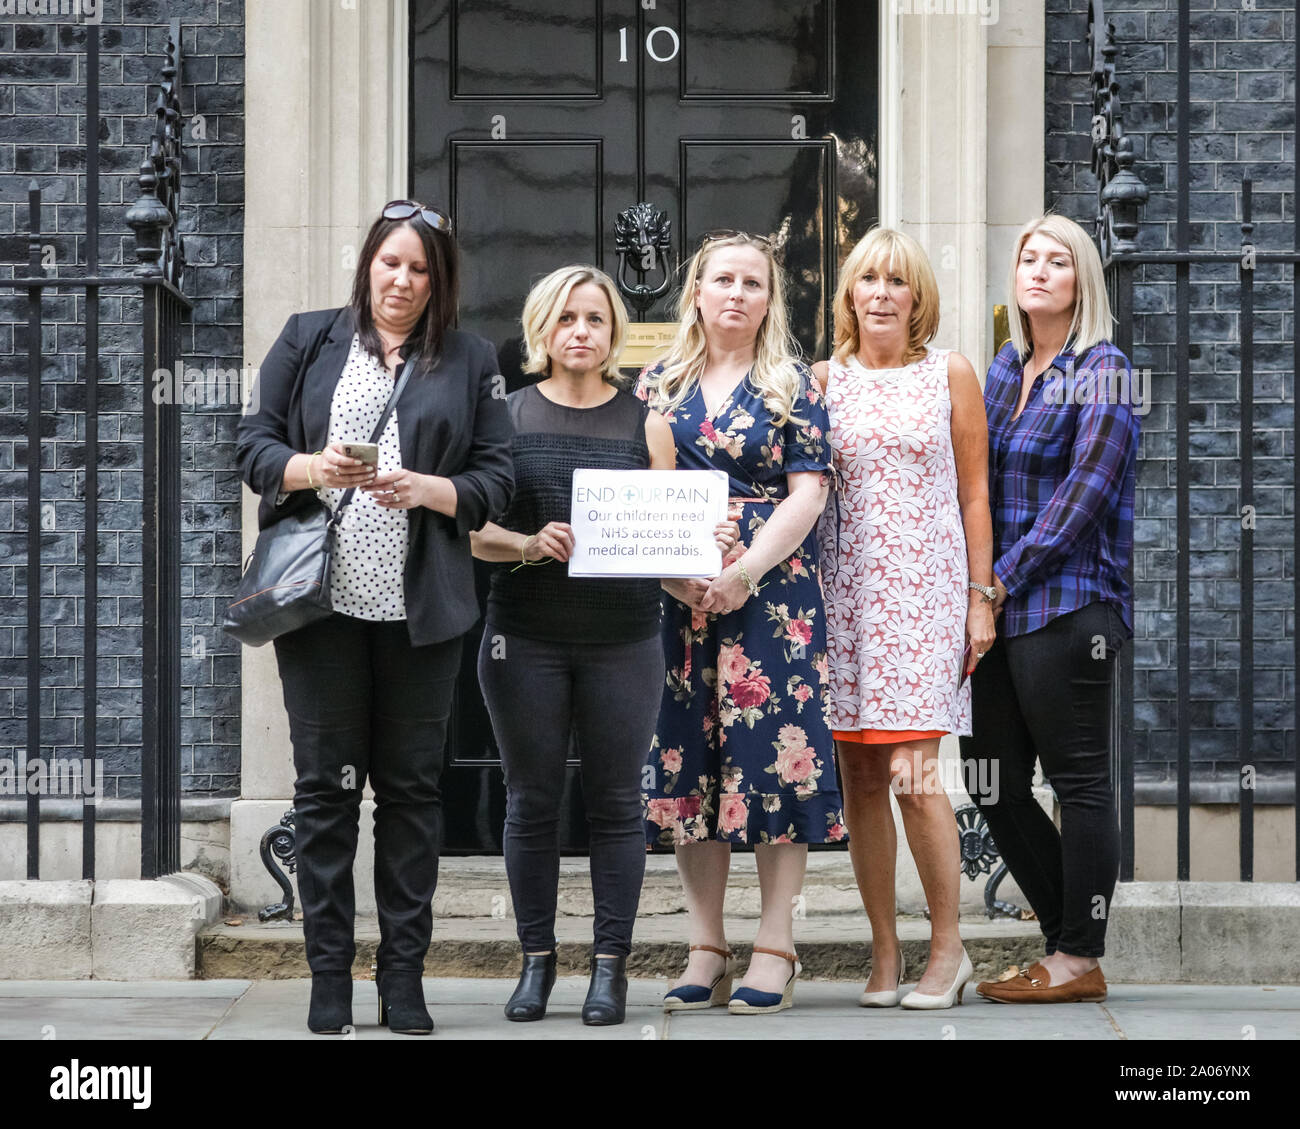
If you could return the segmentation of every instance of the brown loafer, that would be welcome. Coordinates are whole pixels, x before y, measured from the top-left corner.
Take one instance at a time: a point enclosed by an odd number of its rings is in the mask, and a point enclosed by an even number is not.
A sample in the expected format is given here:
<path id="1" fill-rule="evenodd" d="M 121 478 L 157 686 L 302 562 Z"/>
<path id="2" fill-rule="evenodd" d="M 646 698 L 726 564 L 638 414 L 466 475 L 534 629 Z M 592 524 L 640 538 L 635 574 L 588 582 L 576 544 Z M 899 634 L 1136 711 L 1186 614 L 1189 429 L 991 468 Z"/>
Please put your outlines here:
<path id="1" fill-rule="evenodd" d="M 1099 966 L 1081 976 L 1061 984 L 1050 984 L 1050 975 L 1041 963 L 1036 962 L 1027 969 L 1005 974 L 1001 980 L 980 983 L 977 988 L 978 995 L 995 1002 L 1006 1003 L 1040 1003 L 1101 1002 L 1107 998 L 1107 986 Z"/>

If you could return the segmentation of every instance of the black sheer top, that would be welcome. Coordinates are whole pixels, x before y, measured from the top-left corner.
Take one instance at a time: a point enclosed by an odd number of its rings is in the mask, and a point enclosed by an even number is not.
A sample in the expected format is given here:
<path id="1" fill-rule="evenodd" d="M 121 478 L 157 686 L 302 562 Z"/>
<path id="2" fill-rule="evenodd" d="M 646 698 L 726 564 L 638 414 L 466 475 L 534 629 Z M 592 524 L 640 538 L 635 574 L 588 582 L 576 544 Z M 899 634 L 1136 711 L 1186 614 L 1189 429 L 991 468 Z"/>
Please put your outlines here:
<path id="1" fill-rule="evenodd" d="M 591 408 L 571 408 L 551 402 L 533 385 L 509 394 L 507 403 L 514 428 L 512 444 L 516 487 L 510 506 L 499 522 L 505 529 L 533 535 L 551 521 L 569 522 L 573 471 L 579 468 L 628 470 L 649 468 L 649 451 L 644 438 L 648 405 L 620 389 L 608 402 Z M 486 623 L 491 628 L 532 639 L 577 643 L 638 642 L 659 631 L 660 582 L 650 579 L 568 578 L 566 564 L 552 560 L 514 570 L 508 564 L 498 568 L 492 578 Z"/>

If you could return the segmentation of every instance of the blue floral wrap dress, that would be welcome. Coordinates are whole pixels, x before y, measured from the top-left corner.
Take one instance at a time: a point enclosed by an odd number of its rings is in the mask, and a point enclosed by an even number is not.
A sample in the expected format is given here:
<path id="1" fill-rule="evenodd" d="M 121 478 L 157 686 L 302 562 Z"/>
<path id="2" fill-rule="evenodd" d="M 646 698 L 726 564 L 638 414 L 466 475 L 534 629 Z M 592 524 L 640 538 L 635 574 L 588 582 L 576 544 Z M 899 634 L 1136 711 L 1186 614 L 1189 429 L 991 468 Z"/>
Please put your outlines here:
<path id="1" fill-rule="evenodd" d="M 665 593 L 662 629 L 668 668 L 660 713 L 643 780 L 647 842 L 662 848 L 706 839 L 740 843 L 821 843 L 846 839 L 829 722 L 830 690 L 825 617 L 814 527 L 794 552 L 759 579 L 760 592 L 726 615 L 696 612 Z M 802 365 L 794 416 L 780 426 L 747 376 L 711 417 L 698 385 L 674 412 L 664 412 L 674 434 L 678 469 L 725 471 L 733 500 L 744 498 L 740 543 L 726 558 L 727 565 L 742 556 L 788 490 L 786 474 L 803 471 L 828 473 L 832 456 L 825 438 L 829 423 L 821 394 L 809 371 Z M 636 393 L 656 408 L 658 366 L 642 372 Z"/>

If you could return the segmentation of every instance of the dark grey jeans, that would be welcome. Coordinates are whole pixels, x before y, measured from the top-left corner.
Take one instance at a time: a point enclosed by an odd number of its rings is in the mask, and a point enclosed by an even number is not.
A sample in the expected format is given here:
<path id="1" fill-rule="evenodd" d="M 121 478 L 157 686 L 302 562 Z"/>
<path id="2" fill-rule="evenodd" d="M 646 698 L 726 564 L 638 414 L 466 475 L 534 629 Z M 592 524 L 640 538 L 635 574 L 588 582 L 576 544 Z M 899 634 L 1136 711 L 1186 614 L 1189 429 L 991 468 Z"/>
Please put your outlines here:
<path id="1" fill-rule="evenodd" d="M 572 735 L 577 742 L 589 832 L 590 867 L 595 909 L 594 952 L 612 955 L 628 955 L 645 868 L 645 845 L 641 799 L 641 775 L 654 733 L 666 670 L 659 635 L 635 643 L 602 644 L 549 643 L 502 633 L 490 624 L 485 630 L 478 663 L 479 678 L 501 754 L 507 789 L 504 853 L 519 937 L 525 953 L 553 950 L 560 859 L 558 829 L 566 762 Z"/>

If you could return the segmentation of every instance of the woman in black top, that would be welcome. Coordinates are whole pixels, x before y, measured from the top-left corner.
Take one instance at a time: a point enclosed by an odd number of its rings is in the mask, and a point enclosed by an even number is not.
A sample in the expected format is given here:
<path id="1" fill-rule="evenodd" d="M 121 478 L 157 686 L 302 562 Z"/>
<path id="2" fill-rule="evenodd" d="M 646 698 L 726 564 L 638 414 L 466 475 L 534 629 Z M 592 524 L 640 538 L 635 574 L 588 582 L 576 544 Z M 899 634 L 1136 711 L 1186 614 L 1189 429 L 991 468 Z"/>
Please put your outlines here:
<path id="1" fill-rule="evenodd" d="M 625 968 L 645 866 L 639 774 L 654 731 L 665 668 L 659 633 L 659 581 L 651 579 L 569 579 L 565 566 L 575 545 L 569 520 L 572 472 L 578 468 L 673 470 L 674 442 L 666 420 L 614 385 L 628 318 L 612 279 L 595 268 L 569 265 L 552 273 L 532 288 L 522 315 L 527 354 L 525 372 L 548 374 L 541 382 L 510 394 L 507 403 L 515 433 L 512 443 L 517 489 L 501 525 L 489 523 L 472 538 L 475 557 L 517 565 L 494 574 L 477 669 L 499 747 L 508 790 L 504 850 L 523 958 L 521 979 L 505 1010 L 509 1020 L 541 1020 L 556 973 L 554 925 L 560 860 L 557 834 L 565 764 L 572 736 L 577 736 L 588 822 L 595 920 L 591 984 L 581 1015 L 588 1026 L 623 1022 L 626 992 Z M 735 524 L 725 523 L 715 532 L 724 551 L 735 545 Z"/>
<path id="2" fill-rule="evenodd" d="M 261 497 L 261 529 L 322 501 L 334 507 L 349 488 L 358 488 L 342 518 L 330 580 L 332 615 L 274 640 L 294 756 L 298 880 L 312 990 L 308 1027 L 316 1033 L 338 1033 L 352 1024 L 353 867 L 363 789 L 369 776 L 375 795 L 375 895 L 381 933 L 378 955 L 381 1019 L 396 1031 L 421 1035 L 432 1030 L 420 978 L 431 935 L 431 904 L 437 877 L 441 808 L 439 780 L 461 636 L 477 617 L 468 533 L 505 508 L 512 484 L 507 413 L 495 390 L 500 379 L 491 344 L 454 328 L 458 269 L 449 219 L 410 201 L 394 201 L 373 224 L 362 247 L 349 307 L 293 315 L 261 367 L 252 407 L 239 423 L 237 455 L 243 480 Z M 404 367 L 411 371 L 378 442 L 377 466 L 346 456 L 343 444 L 368 441 Z"/>

